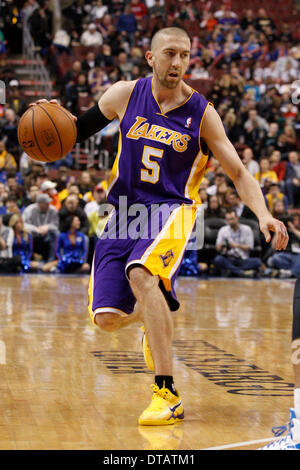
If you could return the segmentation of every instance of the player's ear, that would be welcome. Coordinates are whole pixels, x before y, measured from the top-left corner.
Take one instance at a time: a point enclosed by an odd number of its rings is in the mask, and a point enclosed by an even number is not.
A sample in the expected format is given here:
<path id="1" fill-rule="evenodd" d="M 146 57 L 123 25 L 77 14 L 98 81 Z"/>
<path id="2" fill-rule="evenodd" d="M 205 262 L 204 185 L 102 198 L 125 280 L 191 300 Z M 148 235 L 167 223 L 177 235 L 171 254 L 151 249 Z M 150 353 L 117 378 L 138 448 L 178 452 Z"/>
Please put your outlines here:
<path id="1" fill-rule="evenodd" d="M 145 57 L 147 61 L 149 66 L 152 67 L 153 65 L 153 52 L 150 50 L 148 50 L 147 52 L 146 50 Z"/>

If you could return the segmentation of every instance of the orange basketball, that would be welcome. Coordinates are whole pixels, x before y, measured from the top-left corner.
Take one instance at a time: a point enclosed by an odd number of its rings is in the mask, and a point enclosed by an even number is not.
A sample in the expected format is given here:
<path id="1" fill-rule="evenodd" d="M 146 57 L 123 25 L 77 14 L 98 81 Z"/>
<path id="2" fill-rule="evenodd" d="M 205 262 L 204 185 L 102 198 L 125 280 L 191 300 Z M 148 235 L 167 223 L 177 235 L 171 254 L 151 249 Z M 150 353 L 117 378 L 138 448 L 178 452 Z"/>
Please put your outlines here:
<path id="1" fill-rule="evenodd" d="M 57 104 L 48 102 L 42 102 L 31 107 L 24 113 L 20 119 L 18 126 L 18 137 L 19 143 L 25 153 L 35 160 L 45 162 L 52 162 L 62 158 L 68 154 L 75 145 L 77 134 L 77 128 L 73 117 L 65 108 Z"/>

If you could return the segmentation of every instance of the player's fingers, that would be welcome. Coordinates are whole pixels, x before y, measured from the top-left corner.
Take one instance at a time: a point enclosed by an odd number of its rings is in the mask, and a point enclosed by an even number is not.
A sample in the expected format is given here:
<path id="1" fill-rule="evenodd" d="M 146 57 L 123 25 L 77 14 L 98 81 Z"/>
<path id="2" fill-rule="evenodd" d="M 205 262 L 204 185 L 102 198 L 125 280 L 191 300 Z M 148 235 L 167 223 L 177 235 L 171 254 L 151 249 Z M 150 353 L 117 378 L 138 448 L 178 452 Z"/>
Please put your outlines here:
<path id="1" fill-rule="evenodd" d="M 264 236 L 267 243 L 270 242 L 271 238 L 271 235 L 267 227 L 262 227 L 261 230 Z"/>
<path id="2" fill-rule="evenodd" d="M 59 100 L 53 99 L 52 99 L 51 98 L 50 103 L 59 105 L 61 104 L 57 101 Z"/>
<path id="3" fill-rule="evenodd" d="M 41 103 L 49 102 L 48 101 L 47 99 L 41 99 L 39 100 L 38 100 L 35 102 L 29 104 L 29 108 L 30 107 L 34 106 Z"/>
<path id="4" fill-rule="evenodd" d="M 288 236 L 287 230 L 284 224 L 282 223 L 280 223 L 275 229 L 275 246 L 276 250 L 283 250 L 286 248 L 288 241 L 289 237 Z"/>

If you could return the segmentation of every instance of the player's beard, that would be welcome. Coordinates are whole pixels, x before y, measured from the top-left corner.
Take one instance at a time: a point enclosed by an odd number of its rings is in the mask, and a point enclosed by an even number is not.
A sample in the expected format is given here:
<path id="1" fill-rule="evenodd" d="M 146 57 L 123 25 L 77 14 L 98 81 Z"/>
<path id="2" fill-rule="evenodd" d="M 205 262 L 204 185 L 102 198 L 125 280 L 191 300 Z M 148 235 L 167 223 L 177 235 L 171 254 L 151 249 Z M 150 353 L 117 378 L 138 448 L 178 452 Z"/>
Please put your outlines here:
<path id="1" fill-rule="evenodd" d="M 178 86 L 181 81 L 182 78 L 180 73 L 179 72 L 175 72 L 178 74 L 177 78 L 169 78 L 170 71 L 169 71 L 163 76 L 160 74 L 156 73 L 159 81 L 161 85 L 169 89 L 174 89 Z"/>
<path id="2" fill-rule="evenodd" d="M 181 80 L 180 76 L 179 78 L 175 80 L 168 80 L 168 77 L 165 77 L 160 80 L 161 85 L 169 89 L 175 89 L 179 84 Z"/>

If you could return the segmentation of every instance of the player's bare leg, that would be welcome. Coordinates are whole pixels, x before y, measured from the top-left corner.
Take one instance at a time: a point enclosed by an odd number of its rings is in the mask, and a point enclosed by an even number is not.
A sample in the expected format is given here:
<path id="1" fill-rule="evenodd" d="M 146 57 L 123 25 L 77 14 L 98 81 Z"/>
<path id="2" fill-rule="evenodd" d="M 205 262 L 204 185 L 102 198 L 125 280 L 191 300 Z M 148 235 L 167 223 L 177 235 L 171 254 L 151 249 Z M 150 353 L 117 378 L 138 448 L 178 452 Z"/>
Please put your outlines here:
<path id="1" fill-rule="evenodd" d="M 137 304 L 134 310 L 135 311 L 126 317 L 123 317 L 115 313 L 107 312 L 103 312 L 96 314 L 95 319 L 96 324 L 103 330 L 107 332 L 113 332 L 125 327 L 129 326 L 130 324 L 137 323 L 143 323 L 143 314 L 142 310 L 138 304 Z"/>
<path id="2" fill-rule="evenodd" d="M 180 396 L 174 385 L 173 380 L 172 344 L 173 334 L 173 321 L 166 301 L 159 287 L 159 280 L 157 276 L 154 276 L 141 266 L 132 268 L 129 274 L 131 288 L 138 302 L 143 304 L 144 322 L 145 330 L 153 359 L 155 371 L 155 383 L 152 387 L 153 393 L 152 399 L 150 404 L 142 413 L 139 418 L 139 425 L 145 426 L 170 425 L 183 420 L 184 416 L 184 411 Z"/>
<path id="3" fill-rule="evenodd" d="M 145 330 L 154 362 L 156 375 L 173 376 L 172 351 L 173 327 L 173 320 L 169 309 L 165 299 L 158 285 L 159 281 L 158 277 L 154 276 L 142 267 L 136 267 L 131 269 L 130 274 L 130 284 L 133 292 L 138 302 L 143 305 L 144 322 Z"/>

